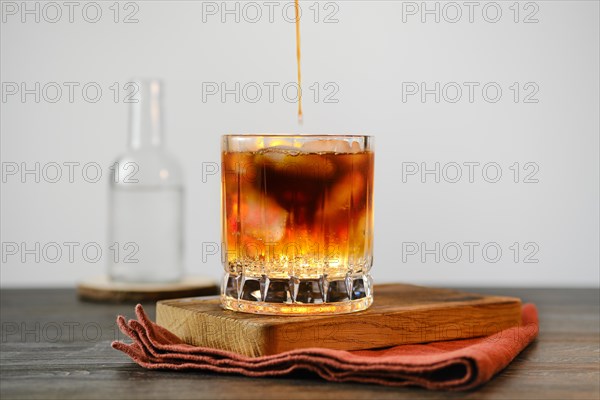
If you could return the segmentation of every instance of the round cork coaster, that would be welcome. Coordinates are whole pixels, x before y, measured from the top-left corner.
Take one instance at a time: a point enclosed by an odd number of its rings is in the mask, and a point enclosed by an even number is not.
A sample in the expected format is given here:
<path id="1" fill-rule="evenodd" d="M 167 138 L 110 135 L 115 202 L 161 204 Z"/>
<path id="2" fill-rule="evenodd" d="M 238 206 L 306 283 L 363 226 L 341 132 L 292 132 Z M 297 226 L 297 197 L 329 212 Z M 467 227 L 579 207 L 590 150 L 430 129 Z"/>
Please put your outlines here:
<path id="1" fill-rule="evenodd" d="M 106 276 L 98 276 L 79 283 L 77 288 L 77 292 L 80 299 L 89 301 L 117 303 L 149 302 L 166 299 L 215 295 L 219 294 L 219 287 L 213 279 L 205 277 L 187 277 L 178 282 L 170 283 L 131 283 L 113 282 Z"/>

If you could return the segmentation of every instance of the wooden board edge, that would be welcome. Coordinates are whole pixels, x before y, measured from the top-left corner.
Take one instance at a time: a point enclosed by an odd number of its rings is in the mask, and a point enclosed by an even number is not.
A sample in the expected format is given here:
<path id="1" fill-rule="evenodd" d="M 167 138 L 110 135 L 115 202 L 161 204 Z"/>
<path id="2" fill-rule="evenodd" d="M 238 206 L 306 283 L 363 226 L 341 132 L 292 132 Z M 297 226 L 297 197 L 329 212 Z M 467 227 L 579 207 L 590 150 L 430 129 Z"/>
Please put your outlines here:
<path id="1" fill-rule="evenodd" d="M 457 334 L 448 333 L 447 329 L 457 324 L 453 322 L 448 323 L 448 327 L 430 326 L 422 322 L 415 316 L 415 312 L 407 311 L 387 314 L 386 317 L 401 325 L 403 338 L 399 339 L 390 335 L 387 341 L 383 340 L 376 346 L 371 348 L 381 348 L 407 344 L 427 343 L 441 341 L 474 338 L 488 336 L 498 332 L 521 324 L 521 310 L 522 304 L 520 299 L 513 298 L 517 300 L 493 304 L 491 310 L 489 305 L 459 305 L 451 313 L 473 310 L 489 314 L 490 319 L 499 312 L 503 312 L 504 318 L 498 322 L 488 323 L 479 330 L 469 332 L 469 329 L 475 329 L 467 326 Z M 344 333 L 339 331 L 341 325 L 330 319 L 316 328 L 306 323 L 301 324 L 273 325 L 268 327 L 272 345 L 266 348 L 264 355 L 269 355 L 300 348 L 323 347 L 344 350 L 360 350 L 365 349 L 364 345 L 357 341 L 354 347 L 342 338 L 336 340 L 336 333 Z M 302 345 L 302 333 L 312 329 L 317 339 L 322 337 L 324 343 L 320 345 L 313 340 L 309 341 L 303 340 L 307 345 Z M 388 322 L 388 325 L 381 325 L 380 332 L 387 330 L 400 328 Z M 447 316 L 447 310 L 440 308 L 435 310 L 427 309 L 428 313 L 439 313 Z M 471 325 L 486 323 L 484 316 L 470 321 Z M 377 323 L 376 316 L 372 316 L 372 321 L 361 321 L 366 324 Z M 408 314 L 412 315 L 406 321 L 402 317 Z M 413 320 L 416 327 L 408 326 Z M 296 342 L 293 338 L 299 338 Z M 419 333 L 413 335 L 414 331 Z"/>
<path id="2" fill-rule="evenodd" d="M 171 331 L 186 343 L 197 346 L 216 348 L 252 357 L 268 354 L 272 347 L 272 342 L 270 338 L 269 326 L 249 321 L 241 321 L 211 314 L 203 314 L 190 309 L 173 306 L 166 300 L 157 303 L 156 312 L 156 320 L 157 324 Z M 201 327 L 202 332 L 192 332 L 189 327 L 193 325 L 189 321 L 195 321 L 197 325 Z M 228 337 L 234 340 L 222 340 Z M 244 333 L 240 338 L 240 331 Z"/>

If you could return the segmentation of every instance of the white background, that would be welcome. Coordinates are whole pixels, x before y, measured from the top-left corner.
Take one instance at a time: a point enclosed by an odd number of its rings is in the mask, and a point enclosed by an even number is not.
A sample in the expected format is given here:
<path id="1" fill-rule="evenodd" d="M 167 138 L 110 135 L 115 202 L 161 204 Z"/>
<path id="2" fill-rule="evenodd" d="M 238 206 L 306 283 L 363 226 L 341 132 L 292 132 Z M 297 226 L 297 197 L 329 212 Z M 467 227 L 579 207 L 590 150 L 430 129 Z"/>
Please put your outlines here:
<path id="1" fill-rule="evenodd" d="M 1 185 L 1 242 L 25 243 L 30 247 L 51 242 L 106 243 L 108 166 L 126 147 L 128 110 L 122 99 L 115 103 L 110 86 L 117 81 L 121 87 L 133 77 L 161 77 L 166 83 L 167 148 L 180 160 L 186 174 L 186 269 L 189 274 L 219 277 L 222 272 L 218 256 L 202 257 L 202 243 L 220 241 L 220 183 L 218 174 L 202 178 L 202 167 L 219 161 L 220 135 L 228 133 L 367 133 L 376 136 L 375 249 L 374 277 L 377 282 L 392 281 L 442 285 L 519 286 L 599 286 L 599 3 L 595 1 L 541 1 L 518 4 L 520 20 L 516 23 L 513 2 L 497 2 L 503 14 L 497 23 L 486 22 L 482 13 L 485 5 L 488 19 L 494 19 L 497 7 L 480 1 L 469 23 L 468 9 L 461 1 L 462 19 L 450 24 L 456 10 L 447 9 L 436 24 L 433 15 L 408 15 L 414 3 L 395 1 L 342 1 L 316 4 L 321 11 L 315 23 L 314 1 L 303 2 L 302 40 L 305 105 L 305 125 L 297 124 L 295 104 L 287 102 L 278 91 L 270 104 L 266 91 L 259 102 L 202 96 L 203 82 L 234 83 L 295 82 L 295 28 L 282 18 L 282 6 L 275 8 L 274 22 L 269 22 L 268 9 L 261 1 L 262 19 L 251 24 L 255 12 L 240 4 L 240 23 L 233 16 L 205 15 L 202 10 L 222 2 L 164 1 L 137 2 L 137 23 L 122 23 L 123 17 L 136 8 L 120 3 L 119 23 L 114 23 L 113 1 L 99 3 L 103 15 L 97 23 L 86 22 L 81 13 L 87 2 L 80 2 L 71 24 L 65 5 L 59 22 L 49 23 L 56 11 L 47 8 L 37 24 L 32 15 L 11 14 L 3 1 L 1 33 L 1 79 L 4 86 L 1 107 L 1 155 L 4 168 L 10 163 L 99 163 L 105 169 L 102 181 L 88 184 L 77 169 L 73 184 L 65 176 L 57 183 L 35 182 L 33 176 L 6 176 Z M 81 279 L 104 273 L 106 257 L 96 263 L 86 262 L 78 250 L 72 263 L 66 254 L 56 263 L 4 254 L 0 274 L 2 287 L 27 286 L 71 286 Z M 451 163 L 480 162 L 471 184 L 464 165 L 460 182 L 434 181 L 434 175 L 401 177 L 405 163 L 424 163 L 432 169 L 437 161 L 442 167 Z M 34 101 L 34 96 L 6 95 L 6 82 L 36 84 L 79 82 L 72 104 L 65 89 L 58 102 Z M 479 82 L 471 104 L 465 85 L 461 100 L 450 103 L 456 92 L 448 92 L 436 103 L 433 95 L 403 97 L 403 82 L 434 84 Z M 464 254 L 456 263 L 450 262 L 455 253 L 421 256 L 407 254 L 407 243 L 424 243 L 431 250 L 436 244 L 460 243 Z M 316 82 L 321 86 L 330 81 L 338 86 L 337 103 L 316 102 L 308 86 Z M 97 82 L 104 92 L 96 104 L 83 99 L 80 87 L 89 82 Z M 480 166 L 497 162 L 503 175 L 496 184 L 485 181 Z M 494 104 L 483 97 L 481 87 L 490 81 L 502 87 L 502 97 Z M 485 259 L 482 249 L 486 243 L 497 243 L 503 254 L 497 262 Z M 526 162 L 535 163 L 537 183 L 523 183 Z M 471 263 L 464 242 L 479 242 Z M 522 101 L 533 86 L 539 88 L 533 104 Z M 521 170 L 517 184 L 510 166 L 517 162 Z M 516 81 L 521 89 L 517 103 L 510 87 Z M 322 19 L 333 11 L 338 23 L 325 23 Z M 524 263 L 525 256 L 535 250 L 534 263 Z M 511 247 L 516 241 L 521 249 L 517 257 Z M 530 13 L 537 23 L 522 22 Z"/>

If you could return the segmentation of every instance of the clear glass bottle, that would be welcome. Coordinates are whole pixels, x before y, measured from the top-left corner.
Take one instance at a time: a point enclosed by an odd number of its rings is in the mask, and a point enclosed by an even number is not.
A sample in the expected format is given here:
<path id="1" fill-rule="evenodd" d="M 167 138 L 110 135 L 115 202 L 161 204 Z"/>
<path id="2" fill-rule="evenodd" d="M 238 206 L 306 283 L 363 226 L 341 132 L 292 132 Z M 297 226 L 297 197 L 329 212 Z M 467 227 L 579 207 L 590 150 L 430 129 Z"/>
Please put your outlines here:
<path id="1" fill-rule="evenodd" d="M 136 90 L 130 106 L 129 150 L 112 164 L 110 178 L 108 274 L 111 280 L 120 282 L 163 283 L 179 281 L 183 273 L 183 207 L 184 187 L 181 167 L 175 158 L 165 151 L 161 109 L 162 87 L 160 80 L 135 80 Z"/>

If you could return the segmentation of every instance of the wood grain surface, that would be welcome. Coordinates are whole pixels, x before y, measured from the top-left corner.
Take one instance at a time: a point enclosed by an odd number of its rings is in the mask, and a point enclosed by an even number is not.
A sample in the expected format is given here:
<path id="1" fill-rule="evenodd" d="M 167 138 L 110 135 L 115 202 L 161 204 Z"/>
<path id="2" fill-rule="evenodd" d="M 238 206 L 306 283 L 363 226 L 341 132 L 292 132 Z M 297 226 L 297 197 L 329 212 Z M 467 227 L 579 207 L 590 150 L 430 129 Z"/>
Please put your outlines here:
<path id="1" fill-rule="evenodd" d="M 209 299 L 195 298 L 164 300 L 157 303 L 157 322 L 177 335 L 189 344 L 223 349 L 250 356 L 269 355 L 300 348 L 319 347 L 347 350 L 378 348 L 402 344 L 416 343 L 484 336 L 518 324 L 521 316 L 521 303 L 518 298 L 501 296 L 488 296 L 452 290 L 401 284 L 375 285 L 375 303 L 367 310 L 355 313 L 324 316 L 273 316 L 242 313 L 223 309 L 218 298 Z"/>
<path id="2" fill-rule="evenodd" d="M 1 340 L 0 345 L 0 399 L 223 399 L 307 399 L 596 399 L 600 398 L 600 297 L 598 289 L 552 289 L 468 288 L 473 292 L 515 297 L 537 304 L 540 314 L 540 334 L 538 339 L 524 351 L 500 374 L 484 386 L 469 392 L 436 392 L 413 388 L 395 388 L 349 383 L 344 384 L 325 382 L 308 373 L 298 373 L 286 378 L 260 379 L 199 372 L 152 371 L 141 368 L 124 355 L 110 347 L 110 341 L 126 339 L 116 328 L 115 317 L 119 314 L 134 318 L 134 308 L 128 304 L 103 304 L 78 301 L 75 289 L 0 289 Z M 154 319 L 154 303 L 145 303 L 145 308 Z"/>

